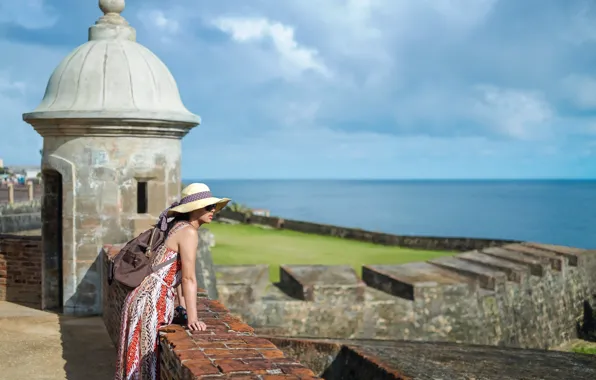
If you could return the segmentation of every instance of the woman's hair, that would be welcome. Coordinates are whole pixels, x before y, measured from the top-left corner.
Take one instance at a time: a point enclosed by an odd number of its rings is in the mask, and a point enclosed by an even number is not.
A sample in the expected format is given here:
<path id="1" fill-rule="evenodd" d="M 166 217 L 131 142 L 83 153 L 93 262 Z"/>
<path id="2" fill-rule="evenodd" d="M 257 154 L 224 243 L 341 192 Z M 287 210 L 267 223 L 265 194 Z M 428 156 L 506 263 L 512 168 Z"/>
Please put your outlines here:
<path id="1" fill-rule="evenodd" d="M 185 221 L 190 221 L 190 213 L 176 213 L 173 215 L 173 219 L 169 222 L 168 223 L 167 231 L 171 230 L 178 222 Z"/>
<path id="2" fill-rule="evenodd" d="M 174 218 L 172 222 L 173 223 L 180 221 L 189 221 L 190 219 L 190 213 L 175 213 L 174 216 Z"/>

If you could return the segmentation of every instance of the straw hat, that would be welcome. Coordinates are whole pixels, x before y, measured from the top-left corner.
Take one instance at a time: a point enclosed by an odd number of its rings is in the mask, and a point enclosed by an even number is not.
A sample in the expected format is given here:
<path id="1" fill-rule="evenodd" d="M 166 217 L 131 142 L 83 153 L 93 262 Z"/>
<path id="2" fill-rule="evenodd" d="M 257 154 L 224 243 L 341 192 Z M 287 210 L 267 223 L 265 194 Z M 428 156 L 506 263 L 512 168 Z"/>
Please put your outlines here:
<path id="1" fill-rule="evenodd" d="M 186 213 L 203 208 L 207 206 L 215 204 L 217 212 L 224 208 L 231 199 L 213 197 L 209 188 L 206 184 L 200 183 L 193 183 L 184 188 L 182 191 L 180 200 L 176 206 L 169 209 L 167 213 L 170 216 L 175 213 Z"/>

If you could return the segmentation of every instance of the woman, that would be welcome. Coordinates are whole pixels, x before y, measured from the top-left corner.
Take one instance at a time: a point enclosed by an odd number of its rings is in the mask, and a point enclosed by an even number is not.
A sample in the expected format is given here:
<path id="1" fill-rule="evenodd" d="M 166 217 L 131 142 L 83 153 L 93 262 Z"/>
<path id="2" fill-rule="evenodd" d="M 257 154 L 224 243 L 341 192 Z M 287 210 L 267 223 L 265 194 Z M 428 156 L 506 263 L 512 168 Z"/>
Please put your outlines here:
<path id="1" fill-rule="evenodd" d="M 203 224 L 210 223 L 215 212 L 221 210 L 230 200 L 226 198 L 221 199 L 213 197 L 209 189 L 205 184 L 195 183 L 183 188 L 181 200 L 173 204 L 161 214 L 157 226 L 167 233 L 165 242 L 154 252 L 152 265 L 155 266 L 170 260 L 172 262 L 144 279 L 142 283 L 127 296 L 122 309 L 120 339 L 116 368 L 115 380 L 133 379 L 152 380 L 159 379 L 158 336 L 159 328 L 172 322 L 176 289 L 181 288 L 178 293 L 181 305 L 187 308 L 187 325 L 190 330 L 206 330 L 206 325 L 197 319 L 197 285 L 195 273 L 195 262 L 198 243 L 198 228 Z"/>

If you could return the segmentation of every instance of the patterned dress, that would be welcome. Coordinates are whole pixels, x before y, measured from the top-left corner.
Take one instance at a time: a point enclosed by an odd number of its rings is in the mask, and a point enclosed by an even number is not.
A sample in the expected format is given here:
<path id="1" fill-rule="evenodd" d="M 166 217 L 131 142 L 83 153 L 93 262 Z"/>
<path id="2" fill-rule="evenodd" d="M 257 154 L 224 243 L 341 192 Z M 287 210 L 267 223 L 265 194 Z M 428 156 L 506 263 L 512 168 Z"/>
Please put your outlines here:
<path id="1" fill-rule="evenodd" d="M 142 283 L 127 296 L 122 309 L 120 335 L 116 368 L 115 380 L 154 380 L 159 379 L 159 362 L 158 329 L 164 325 L 170 324 L 174 316 L 175 288 L 181 283 L 181 263 L 178 259 L 145 278 Z M 178 256 L 179 253 L 163 245 L 154 254 L 152 266 L 156 266 Z M 186 222 L 179 222 L 168 232 L 168 237 L 190 224 Z"/>

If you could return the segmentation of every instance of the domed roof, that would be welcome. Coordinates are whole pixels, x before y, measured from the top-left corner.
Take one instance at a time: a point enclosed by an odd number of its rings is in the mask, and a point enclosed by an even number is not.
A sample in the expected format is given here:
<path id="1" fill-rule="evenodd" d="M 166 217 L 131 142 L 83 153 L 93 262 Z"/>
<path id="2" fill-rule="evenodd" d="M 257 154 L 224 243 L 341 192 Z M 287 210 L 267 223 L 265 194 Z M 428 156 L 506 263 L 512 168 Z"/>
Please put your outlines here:
<path id="1" fill-rule="evenodd" d="M 43 100 L 33 112 L 23 115 L 26 121 L 57 119 L 111 119 L 128 120 L 136 122 L 148 121 L 153 123 L 160 121 L 185 125 L 191 128 L 200 123 L 200 118 L 188 111 L 182 102 L 176 82 L 166 65 L 148 49 L 135 42 L 135 31 L 119 14 L 124 8 L 124 0 L 100 0 L 100 6 L 105 14 L 89 31 L 89 41 L 77 48 L 62 61 L 50 77 Z"/>

